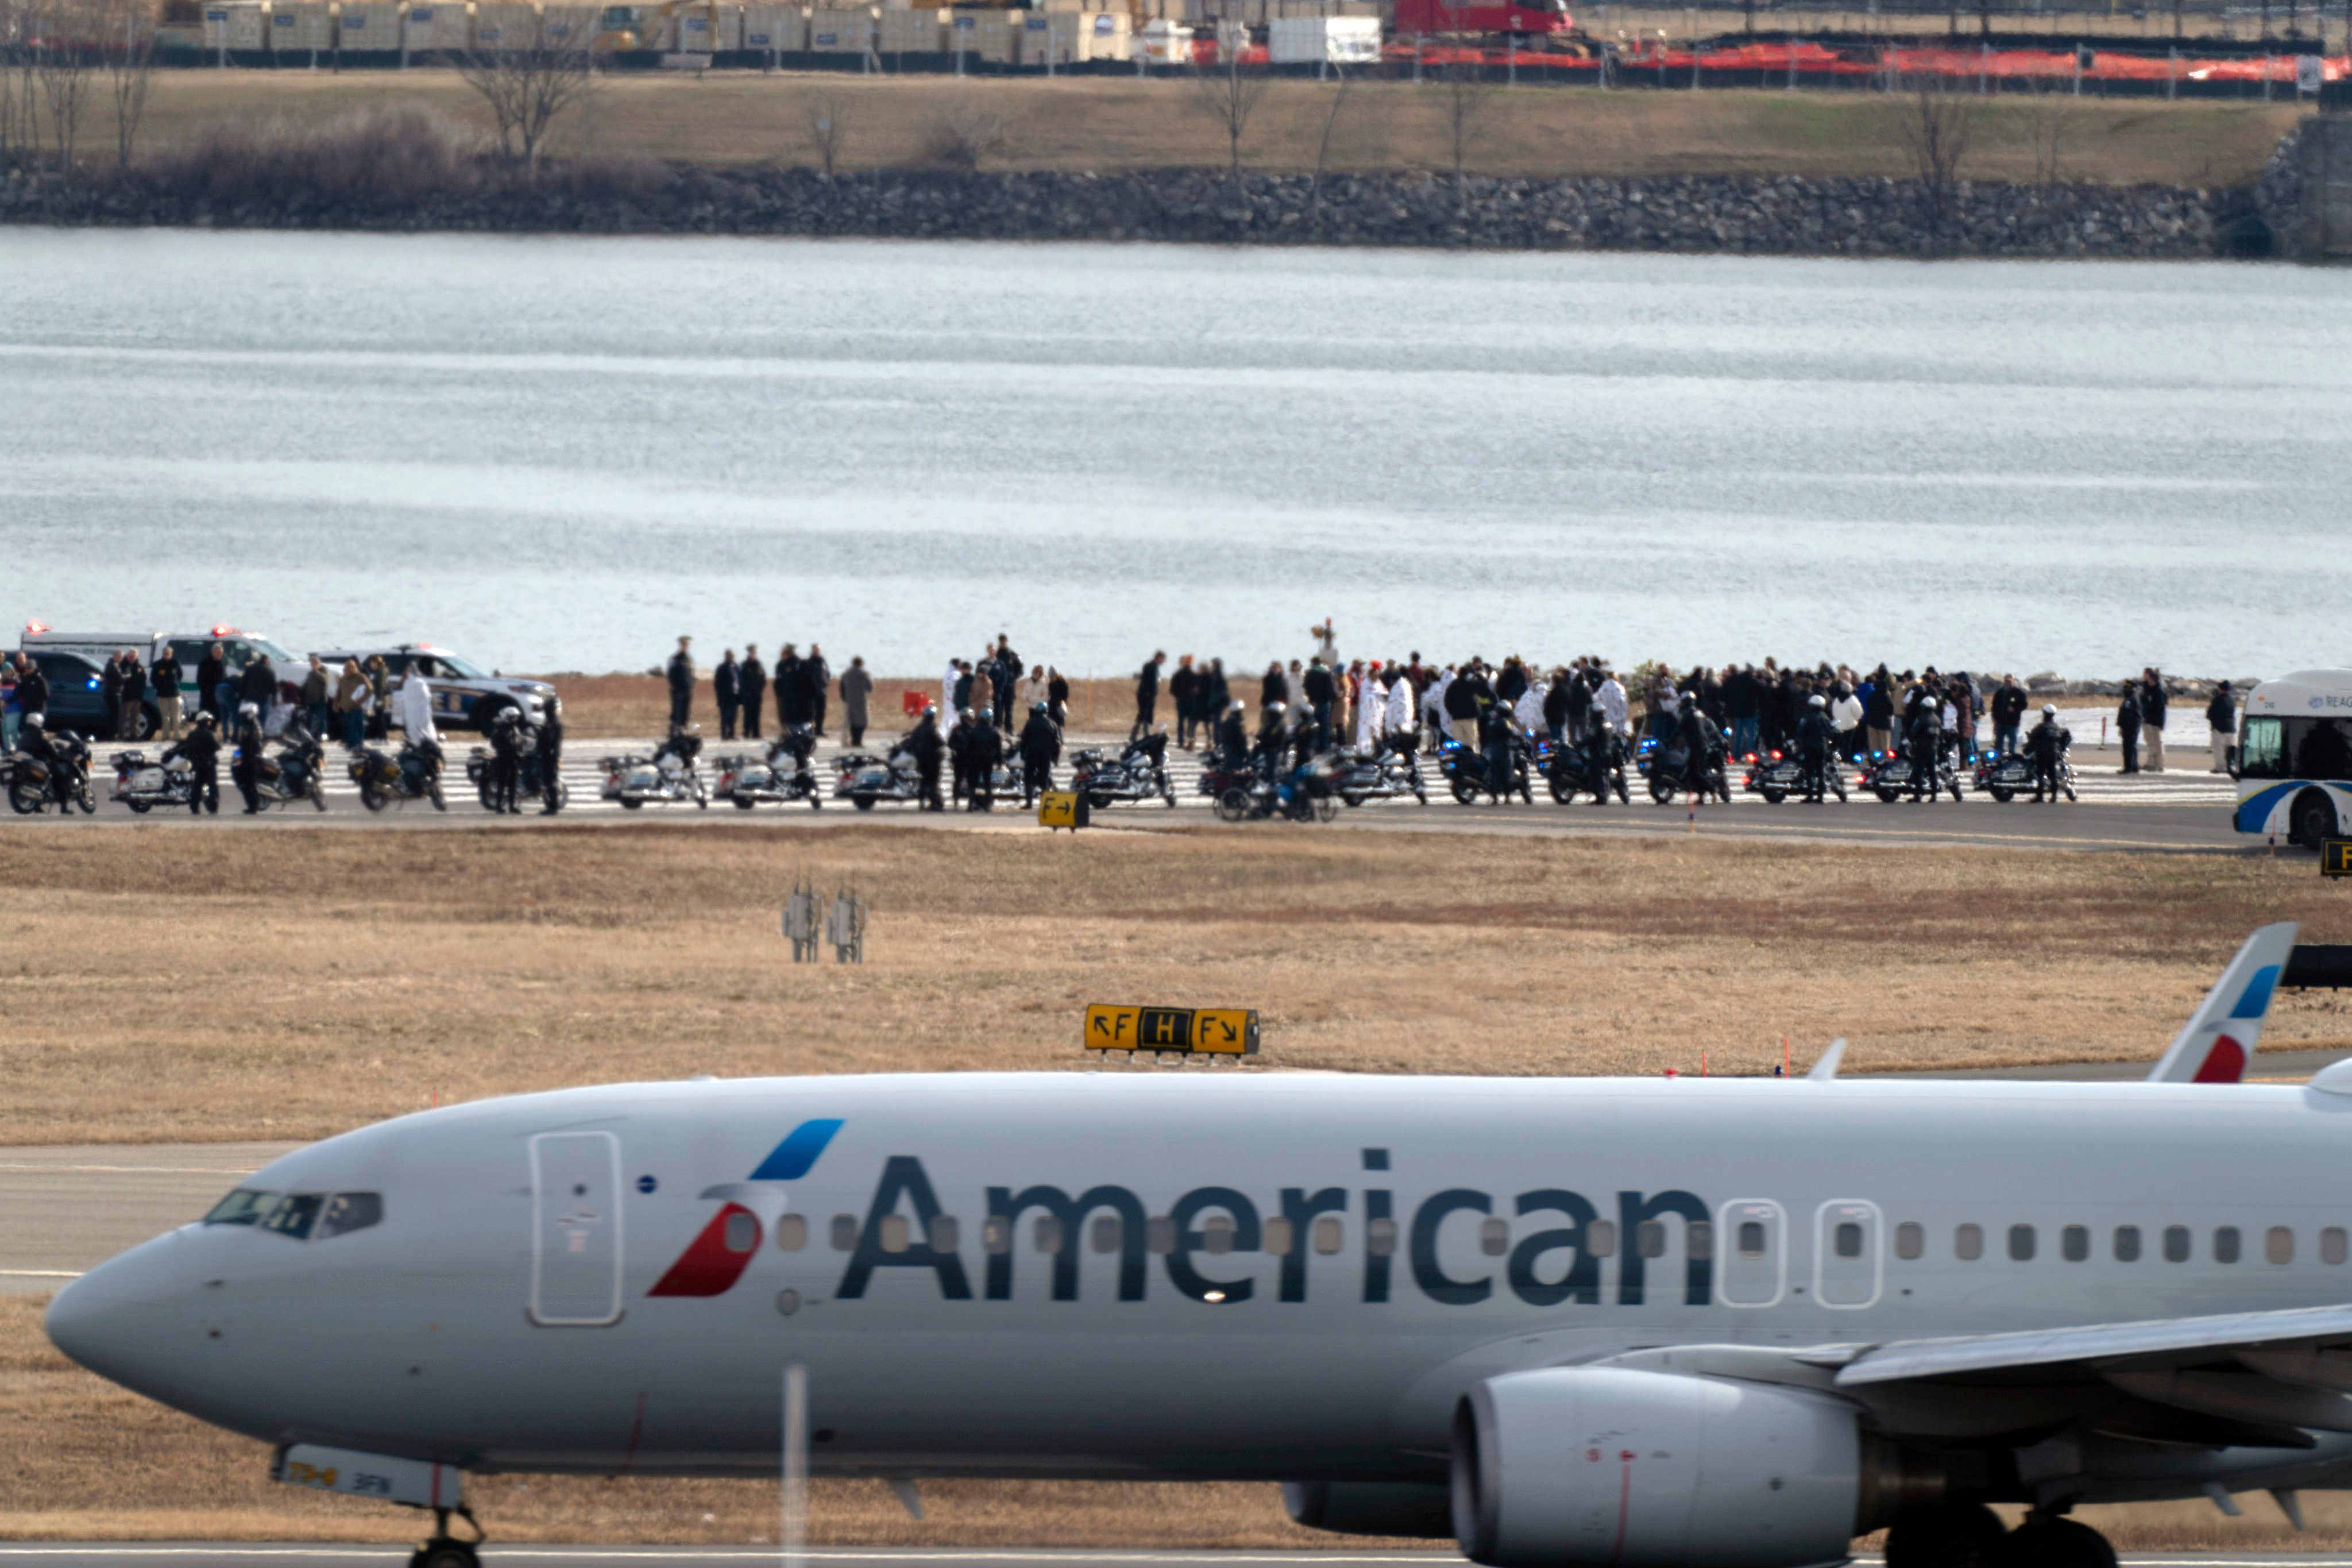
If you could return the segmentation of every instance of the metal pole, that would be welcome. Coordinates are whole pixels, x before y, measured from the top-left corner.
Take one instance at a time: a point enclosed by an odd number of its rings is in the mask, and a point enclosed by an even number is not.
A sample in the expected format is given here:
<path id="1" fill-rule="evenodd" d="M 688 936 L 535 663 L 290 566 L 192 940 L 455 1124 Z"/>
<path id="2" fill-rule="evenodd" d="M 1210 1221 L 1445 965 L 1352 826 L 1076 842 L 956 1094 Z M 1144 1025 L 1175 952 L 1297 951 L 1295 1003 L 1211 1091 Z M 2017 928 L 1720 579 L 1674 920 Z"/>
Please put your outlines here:
<path id="1" fill-rule="evenodd" d="M 781 1542 L 782 1568 L 805 1568 L 808 1487 L 808 1426 L 806 1367 L 796 1360 L 785 1363 L 782 1373 Z"/>

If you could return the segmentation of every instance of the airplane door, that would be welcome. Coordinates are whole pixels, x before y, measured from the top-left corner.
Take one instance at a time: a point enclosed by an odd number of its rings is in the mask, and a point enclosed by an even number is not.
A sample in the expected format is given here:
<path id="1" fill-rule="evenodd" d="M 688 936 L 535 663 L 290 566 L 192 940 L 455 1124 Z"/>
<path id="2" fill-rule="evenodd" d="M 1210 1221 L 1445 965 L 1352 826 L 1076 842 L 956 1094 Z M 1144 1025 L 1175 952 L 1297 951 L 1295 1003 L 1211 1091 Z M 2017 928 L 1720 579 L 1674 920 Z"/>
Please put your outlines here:
<path id="1" fill-rule="evenodd" d="M 1785 1218 L 1780 1205 L 1769 1200 L 1734 1200 L 1724 1205 L 1717 1243 L 1721 1298 L 1727 1305 L 1764 1308 L 1780 1300 L 1785 1283 Z"/>
<path id="2" fill-rule="evenodd" d="M 1876 1302 L 1881 1288 L 1880 1215 L 1874 1205 L 1864 1200 L 1837 1200 L 1822 1205 L 1817 1214 L 1815 1247 L 1817 1299 L 1826 1307 L 1865 1308 Z"/>
<path id="3" fill-rule="evenodd" d="M 620 1319 L 623 1256 L 620 1160 L 617 1137 L 607 1131 L 539 1134 L 530 1139 L 533 1187 L 533 1226 L 530 1320 L 539 1326 L 604 1326 Z"/>

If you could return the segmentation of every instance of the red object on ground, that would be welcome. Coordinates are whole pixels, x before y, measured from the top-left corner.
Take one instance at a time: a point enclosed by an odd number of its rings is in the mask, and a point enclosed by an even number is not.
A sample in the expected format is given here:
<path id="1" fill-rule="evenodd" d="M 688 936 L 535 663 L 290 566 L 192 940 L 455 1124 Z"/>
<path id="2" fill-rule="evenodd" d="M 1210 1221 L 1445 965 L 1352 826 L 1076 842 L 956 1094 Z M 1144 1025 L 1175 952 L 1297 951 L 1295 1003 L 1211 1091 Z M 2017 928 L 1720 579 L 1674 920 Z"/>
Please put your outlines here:
<path id="1" fill-rule="evenodd" d="M 919 717 L 928 700 L 924 692 L 919 688 L 908 689 L 902 693 L 902 715 L 910 718 Z"/>
<path id="2" fill-rule="evenodd" d="M 1575 26 L 1563 0 L 1549 5 L 1511 0 L 1398 0 L 1391 32 L 1398 37 L 1448 35 L 1507 34 L 1538 35 L 1571 32 Z"/>

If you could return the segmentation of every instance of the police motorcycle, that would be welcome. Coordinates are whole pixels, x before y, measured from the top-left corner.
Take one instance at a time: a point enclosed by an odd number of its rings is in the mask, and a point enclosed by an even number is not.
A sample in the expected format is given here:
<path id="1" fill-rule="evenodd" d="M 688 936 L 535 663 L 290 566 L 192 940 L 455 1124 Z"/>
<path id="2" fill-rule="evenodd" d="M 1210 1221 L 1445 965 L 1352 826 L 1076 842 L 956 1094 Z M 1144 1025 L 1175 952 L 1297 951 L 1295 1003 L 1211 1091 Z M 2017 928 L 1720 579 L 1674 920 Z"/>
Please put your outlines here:
<path id="1" fill-rule="evenodd" d="M 1604 805 L 1612 789 L 1622 802 L 1630 799 L 1622 763 L 1595 780 L 1587 747 L 1573 742 L 1552 742 L 1548 737 L 1539 737 L 1536 742 L 1535 760 L 1556 804 L 1570 804 L 1579 793 L 1591 795 L 1595 805 Z"/>
<path id="2" fill-rule="evenodd" d="M 1419 733 L 1408 731 L 1392 732 L 1380 740 L 1369 752 L 1353 748 L 1341 749 L 1334 754 L 1333 793 L 1349 807 L 1358 807 L 1369 800 L 1412 798 L 1425 805 L 1429 799 L 1417 763 Z"/>
<path id="3" fill-rule="evenodd" d="M 113 760 L 116 778 L 109 797 L 123 803 L 132 813 L 143 815 L 158 807 L 186 806 L 194 790 L 194 765 L 184 755 L 159 764 L 152 761 L 142 750 L 118 752 Z"/>
<path id="4" fill-rule="evenodd" d="M 319 741 L 298 724 L 289 724 L 274 756 L 266 750 L 256 762 L 253 783 L 257 805 L 263 809 L 307 800 L 320 813 L 327 809 L 322 786 L 324 751 Z"/>
<path id="5" fill-rule="evenodd" d="M 648 803 L 678 804 L 692 801 L 699 809 L 707 809 L 710 799 L 698 764 L 702 741 L 698 729 L 691 726 L 665 741 L 650 757 L 632 755 L 602 759 L 607 778 L 603 792 L 604 798 L 616 800 L 624 809 L 637 810 Z"/>
<path id="6" fill-rule="evenodd" d="M 1915 783 L 1914 761 L 1908 747 L 1892 753 L 1873 752 L 1871 763 L 1861 776 L 1860 785 L 1874 793 L 1882 803 L 1892 804 L 1914 793 Z M 1939 746 L 1937 757 L 1930 763 L 1935 774 L 1928 794 L 1930 798 L 1948 791 L 1956 804 L 1964 800 L 1959 777 L 1948 755 Z"/>
<path id="7" fill-rule="evenodd" d="M 441 782 L 443 752 L 437 740 L 404 741 L 395 757 L 374 746 L 363 747 L 353 753 L 349 763 L 349 775 L 359 787 L 362 805 L 372 812 L 382 812 L 395 802 L 428 799 L 436 811 L 447 810 Z"/>
<path id="8" fill-rule="evenodd" d="M 1285 770 L 1278 763 L 1272 771 L 1252 772 L 1243 782 L 1229 784 L 1216 798 L 1215 812 L 1222 822 L 1235 823 L 1279 816 L 1295 822 L 1332 821 L 1339 811 L 1336 787 L 1340 767 L 1336 753 L 1325 752 Z"/>
<path id="9" fill-rule="evenodd" d="M 2031 795 L 2035 788 L 2033 761 L 2022 752 L 2004 754 L 1987 753 L 1980 757 L 1972 780 L 1974 789 L 2004 805 L 2021 795 Z M 2056 770 L 2059 787 L 2069 801 L 2076 800 L 2075 773 L 2071 762 L 2070 746 L 2062 739 Z"/>
<path id="10" fill-rule="evenodd" d="M 61 729 L 48 731 L 48 741 L 57 759 L 54 764 L 23 752 L 12 753 L 6 758 L 8 799 L 12 811 L 21 815 L 37 814 L 55 805 L 61 815 L 68 814 L 72 805 L 79 805 L 85 815 L 94 815 L 98 799 L 89 773 L 89 751 L 87 742 L 74 733 Z"/>
<path id="11" fill-rule="evenodd" d="M 1716 798 L 1727 805 L 1732 800 L 1725 762 L 1728 745 L 1714 750 L 1694 768 L 1685 742 L 1676 734 L 1660 738 L 1646 738 L 1637 763 L 1644 776 L 1651 797 L 1656 805 L 1670 805 L 1679 794 L 1691 794 L 1701 799 Z"/>
<path id="12" fill-rule="evenodd" d="M 470 748 L 467 769 L 467 779 L 476 788 L 483 810 L 495 810 L 495 753 L 490 748 L 477 746 Z M 517 799 L 544 799 L 546 779 L 544 765 L 535 746 L 525 746 L 517 758 Z M 569 786 L 559 777 L 555 780 L 558 809 L 569 805 Z"/>
<path id="13" fill-rule="evenodd" d="M 902 742 L 886 757 L 865 752 L 852 752 L 842 754 L 835 763 L 837 772 L 832 793 L 836 799 L 846 799 L 856 810 L 871 811 L 877 803 L 915 803 L 920 799 L 921 787 L 919 763 Z"/>
<path id="14" fill-rule="evenodd" d="M 1514 795 L 1531 795 L 1529 767 L 1535 752 L 1526 737 L 1514 734 L 1512 741 L 1513 766 L 1510 779 L 1489 781 L 1487 761 L 1482 749 L 1465 745 L 1448 735 L 1440 740 L 1439 767 L 1457 804 L 1471 805 L 1482 793 L 1501 801 Z"/>
<path id="15" fill-rule="evenodd" d="M 813 727 L 805 723 L 788 726 L 769 749 L 764 760 L 753 755 L 739 754 L 717 759 L 713 795 L 730 801 L 739 809 L 749 810 L 763 801 L 782 804 L 805 799 L 813 809 L 821 809 L 823 802 L 818 777 L 810 764 L 815 743 Z"/>
<path id="16" fill-rule="evenodd" d="M 1128 742 L 1117 760 L 1106 761 L 1100 748 L 1086 748 L 1071 754 L 1072 791 L 1085 793 L 1090 808 L 1098 810 L 1116 804 L 1138 804 L 1157 797 L 1172 809 L 1177 799 L 1164 762 L 1168 738 L 1164 729 Z"/>

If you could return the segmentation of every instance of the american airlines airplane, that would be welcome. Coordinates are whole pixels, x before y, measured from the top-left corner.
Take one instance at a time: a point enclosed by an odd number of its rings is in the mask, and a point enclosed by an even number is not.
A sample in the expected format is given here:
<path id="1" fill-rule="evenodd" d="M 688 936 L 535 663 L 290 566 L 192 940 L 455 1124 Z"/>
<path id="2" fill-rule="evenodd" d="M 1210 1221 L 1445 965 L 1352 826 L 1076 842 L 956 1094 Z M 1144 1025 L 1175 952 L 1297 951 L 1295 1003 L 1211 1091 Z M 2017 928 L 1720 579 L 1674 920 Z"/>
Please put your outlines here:
<path id="1" fill-rule="evenodd" d="M 2279 925 L 2254 933 L 2146 1083 L 1836 1079 L 1834 1051 L 1806 1079 L 1492 1079 L 1121 1073 L 856 1077 L 626 1084 L 500 1099 L 401 1118 L 286 1155 L 193 1223 L 101 1265 L 55 1298 L 47 1329 L 74 1360 L 134 1390 L 275 1447 L 278 1479 L 436 1510 L 416 1568 L 475 1568 L 475 1541 L 451 1535 L 467 1473 L 775 1475 L 796 1374 L 813 1469 L 898 1483 L 944 1476 L 1278 1480 L 1301 1522 L 1334 1531 L 1444 1537 L 1491 1568 L 1795 1568 L 1845 1560 L 1853 1537 L 1887 1526 L 1893 1568 L 2110 1568 L 2105 1540 L 2067 1515 L 2077 1504 L 2267 1490 L 2298 1521 L 2298 1489 L 2352 1485 L 2352 1206 L 2336 1194 L 2352 1142 L 2352 1061 L 2300 1086 L 2237 1085 L 2295 932 Z M 2031 1506 L 2012 1532 L 1986 1504 Z"/>

